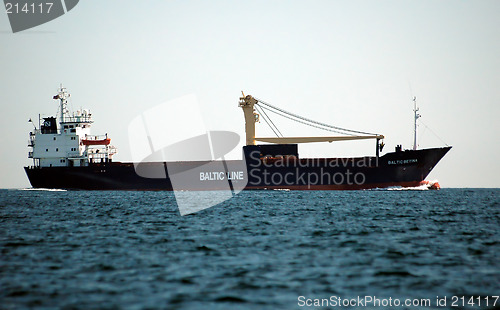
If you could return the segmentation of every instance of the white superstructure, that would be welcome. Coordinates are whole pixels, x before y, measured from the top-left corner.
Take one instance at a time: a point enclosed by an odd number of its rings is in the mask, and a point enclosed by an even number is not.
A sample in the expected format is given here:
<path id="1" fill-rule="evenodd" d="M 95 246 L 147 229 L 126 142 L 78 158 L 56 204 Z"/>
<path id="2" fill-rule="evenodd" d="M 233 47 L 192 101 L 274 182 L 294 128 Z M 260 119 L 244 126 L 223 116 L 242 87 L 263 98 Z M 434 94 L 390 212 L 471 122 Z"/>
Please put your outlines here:
<path id="1" fill-rule="evenodd" d="M 116 153 L 116 148 L 110 145 L 110 139 L 106 136 L 94 136 L 90 134 L 90 129 L 92 122 L 91 113 L 87 110 L 78 111 L 71 113 L 67 107 L 67 100 L 70 96 L 65 89 L 61 86 L 58 93 L 53 99 L 59 100 L 59 123 L 58 125 L 55 117 L 47 117 L 40 120 L 40 126 L 30 133 L 28 146 L 32 148 L 27 157 L 34 159 L 32 164 L 36 167 L 70 167 L 87 166 L 90 164 L 108 162 L 112 160 L 112 156 Z"/>

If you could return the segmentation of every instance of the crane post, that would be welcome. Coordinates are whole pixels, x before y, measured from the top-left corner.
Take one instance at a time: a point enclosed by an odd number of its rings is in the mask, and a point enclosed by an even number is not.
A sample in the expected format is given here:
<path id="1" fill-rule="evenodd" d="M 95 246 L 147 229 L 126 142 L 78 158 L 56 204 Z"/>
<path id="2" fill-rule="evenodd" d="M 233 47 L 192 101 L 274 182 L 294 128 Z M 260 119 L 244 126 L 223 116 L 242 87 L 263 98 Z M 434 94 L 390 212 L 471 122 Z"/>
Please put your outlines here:
<path id="1" fill-rule="evenodd" d="M 250 95 L 244 96 L 242 91 L 243 97 L 240 97 L 239 106 L 243 109 L 245 120 L 246 144 L 247 145 L 256 145 L 255 136 L 255 123 L 257 120 L 257 114 L 255 113 L 254 106 L 258 101 Z"/>

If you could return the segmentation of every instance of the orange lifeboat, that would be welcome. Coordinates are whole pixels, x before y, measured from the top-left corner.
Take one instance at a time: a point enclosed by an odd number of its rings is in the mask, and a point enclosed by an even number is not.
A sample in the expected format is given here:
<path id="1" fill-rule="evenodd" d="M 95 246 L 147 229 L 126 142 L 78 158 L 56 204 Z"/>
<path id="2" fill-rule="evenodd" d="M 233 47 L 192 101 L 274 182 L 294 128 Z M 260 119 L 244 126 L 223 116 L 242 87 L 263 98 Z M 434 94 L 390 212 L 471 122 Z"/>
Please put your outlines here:
<path id="1" fill-rule="evenodd" d="M 109 138 L 105 138 L 107 139 L 82 139 L 81 142 L 82 145 L 90 146 L 91 145 L 109 145 L 111 139 Z"/>

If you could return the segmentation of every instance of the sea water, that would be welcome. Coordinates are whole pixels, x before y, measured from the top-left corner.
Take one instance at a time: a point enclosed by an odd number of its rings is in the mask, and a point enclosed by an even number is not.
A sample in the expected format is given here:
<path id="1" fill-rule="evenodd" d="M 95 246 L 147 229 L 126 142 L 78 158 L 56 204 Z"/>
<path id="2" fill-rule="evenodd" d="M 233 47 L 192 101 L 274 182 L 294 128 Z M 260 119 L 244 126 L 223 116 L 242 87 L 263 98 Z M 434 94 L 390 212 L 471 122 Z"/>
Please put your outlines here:
<path id="1" fill-rule="evenodd" d="M 500 294 L 500 189 L 445 189 L 437 191 L 424 190 L 406 191 L 384 190 L 352 191 L 244 191 L 224 203 L 191 215 L 180 217 L 172 192 L 0 190 L 0 308 L 9 309 L 27 308 L 172 309 L 334 309 L 348 308 L 341 302 L 349 301 L 352 309 L 453 309 L 452 300 L 457 298 L 460 308 L 484 309 L 487 296 L 490 309 L 494 298 Z M 482 306 L 465 304 L 471 297 L 480 299 Z M 396 307 L 388 300 L 414 303 Z M 365 297 L 377 298 L 380 304 L 366 303 Z"/>

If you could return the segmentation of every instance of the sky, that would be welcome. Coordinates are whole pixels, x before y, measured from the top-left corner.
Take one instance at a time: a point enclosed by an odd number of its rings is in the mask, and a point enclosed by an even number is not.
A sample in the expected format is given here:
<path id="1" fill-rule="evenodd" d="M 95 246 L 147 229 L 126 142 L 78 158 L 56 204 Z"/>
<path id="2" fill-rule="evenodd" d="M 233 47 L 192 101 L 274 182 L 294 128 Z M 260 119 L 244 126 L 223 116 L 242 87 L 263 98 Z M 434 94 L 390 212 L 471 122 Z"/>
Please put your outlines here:
<path id="1" fill-rule="evenodd" d="M 89 108 L 95 120 L 93 134 L 108 133 L 118 150 L 116 161 L 132 161 L 127 127 L 136 116 L 164 102 L 188 95 L 196 95 L 207 130 L 228 130 L 240 134 L 240 144 L 226 158 L 240 158 L 244 137 L 243 113 L 237 104 L 242 91 L 284 109 L 321 122 L 352 129 L 383 134 L 386 138 L 384 152 L 392 151 L 397 144 L 411 149 L 413 138 L 413 96 L 417 97 L 422 122 L 419 126 L 419 148 L 454 146 L 426 179 L 438 180 L 442 187 L 500 187 L 499 135 L 500 95 L 500 1 L 495 1 L 151 1 L 85 0 L 61 17 L 32 29 L 13 34 L 5 11 L 0 12 L 0 122 L 1 142 L 0 163 L 0 188 L 22 188 L 31 187 L 22 167 L 32 163 L 27 157 L 28 132 L 34 128 L 27 119 L 55 115 L 58 105 L 52 98 L 61 82 L 71 94 L 70 109 Z M 300 157 L 325 157 L 374 155 L 374 141 L 300 145 Z M 313 136 L 330 134 L 277 119 L 276 123 L 285 136 Z M 179 130 L 190 125 L 166 114 L 164 121 L 178 126 Z M 273 136 L 265 123 L 257 124 L 257 136 Z M 175 137 L 175 131 L 164 133 Z"/>

